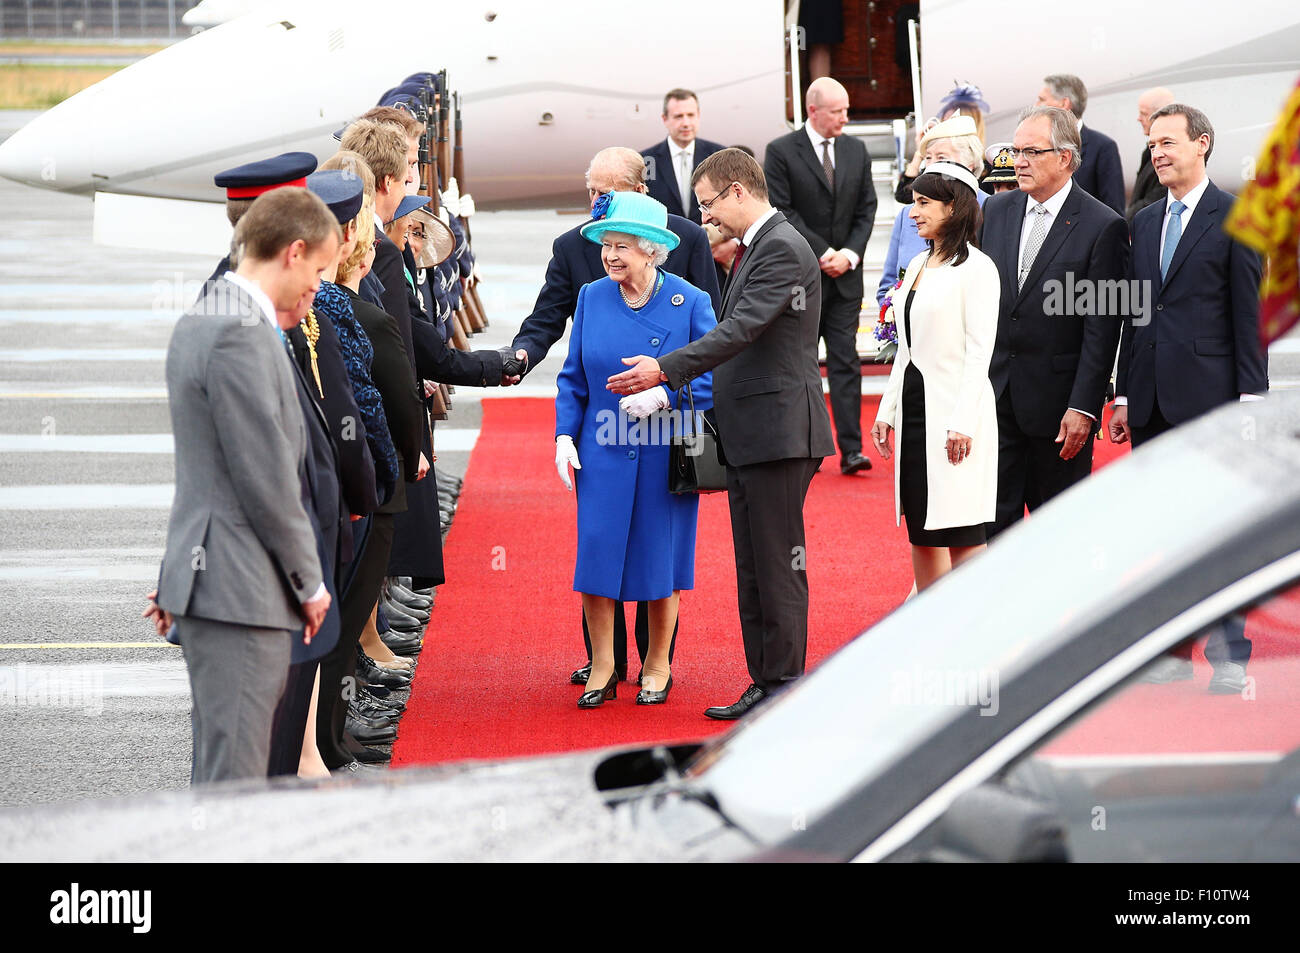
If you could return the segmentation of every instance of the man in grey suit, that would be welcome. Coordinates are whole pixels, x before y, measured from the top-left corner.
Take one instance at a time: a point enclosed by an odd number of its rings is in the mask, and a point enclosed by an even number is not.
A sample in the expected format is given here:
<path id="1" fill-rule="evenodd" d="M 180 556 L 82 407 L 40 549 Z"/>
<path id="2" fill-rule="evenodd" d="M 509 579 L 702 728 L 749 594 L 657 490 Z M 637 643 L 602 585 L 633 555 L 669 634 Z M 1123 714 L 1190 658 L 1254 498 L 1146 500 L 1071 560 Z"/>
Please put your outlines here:
<path id="1" fill-rule="evenodd" d="M 805 239 L 769 202 L 763 169 L 742 150 L 731 148 L 714 154 L 696 168 L 692 185 L 705 220 L 716 225 L 726 237 L 741 240 L 739 255 L 724 293 L 718 328 L 692 343 L 657 359 L 643 355 L 623 360 L 634 367 L 609 379 L 608 388 L 620 394 L 635 393 L 664 382 L 674 390 L 712 369 L 717 432 L 727 461 L 728 492 L 736 563 L 740 620 L 751 684 L 734 704 L 707 709 L 706 716 L 726 720 L 740 718 L 776 688 L 803 675 L 806 659 L 808 604 L 803 506 L 808 487 L 823 458 L 835 452 L 817 361 L 822 269 Z"/>
<path id="2" fill-rule="evenodd" d="M 337 222 L 321 200 L 304 189 L 284 188 L 259 196 L 236 227 L 233 245 L 237 269 L 206 285 L 202 297 L 178 321 L 169 345 L 165 368 L 175 449 L 176 487 L 158 588 L 146 613 L 162 633 L 174 625 L 183 650 L 192 688 L 193 783 L 266 776 L 273 713 L 282 692 L 290 659 L 292 631 L 303 627 L 306 642 L 317 632 L 329 605 L 313 528 L 299 496 L 307 449 L 307 435 L 283 331 L 296 325 L 314 298 L 323 271 L 336 257 L 340 240 Z"/>

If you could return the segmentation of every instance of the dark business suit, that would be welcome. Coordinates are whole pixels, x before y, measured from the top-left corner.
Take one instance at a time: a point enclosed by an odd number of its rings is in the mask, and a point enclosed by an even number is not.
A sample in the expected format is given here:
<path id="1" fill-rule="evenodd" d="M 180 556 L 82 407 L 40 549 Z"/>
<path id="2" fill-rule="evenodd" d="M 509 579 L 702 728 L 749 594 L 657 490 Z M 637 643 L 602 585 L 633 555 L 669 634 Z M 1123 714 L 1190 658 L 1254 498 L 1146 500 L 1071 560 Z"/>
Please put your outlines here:
<path id="1" fill-rule="evenodd" d="M 991 196 L 985 204 L 978 246 L 996 263 L 1002 281 L 998 333 L 989 372 L 998 406 L 999 462 L 997 520 L 989 527 L 990 537 L 1021 518 L 1027 505 L 1031 511 L 1090 473 L 1093 442 L 1090 438 L 1070 461 L 1061 461 L 1055 439 L 1066 411 L 1071 408 L 1099 420 L 1120 334 L 1119 314 L 1076 314 L 1073 299 L 1063 301 L 1071 280 L 1079 287 L 1102 281 L 1121 281 L 1128 275 L 1129 251 L 1127 227 L 1122 217 L 1073 184 L 1052 223 L 1021 290 L 1017 290 L 1021 237 L 1029 196 L 1020 190 Z"/>
<path id="2" fill-rule="evenodd" d="M 1081 129 L 1081 165 L 1073 174 L 1074 183 L 1082 188 L 1092 196 L 1121 215 L 1125 213 L 1124 184 L 1122 168 L 1117 145 L 1114 139 L 1086 125 Z"/>
<path id="3" fill-rule="evenodd" d="M 692 194 L 686 208 L 682 208 L 682 201 L 678 186 L 677 173 L 667 137 L 640 152 L 647 162 L 646 177 L 649 196 L 664 204 L 670 214 L 687 218 L 698 226 L 702 223 L 701 214 Z M 697 138 L 694 143 L 693 163 L 691 171 L 707 158 L 725 147 L 717 143 Z M 688 193 L 690 188 L 688 177 Z"/>
<path id="4" fill-rule="evenodd" d="M 368 520 L 353 524 L 359 547 L 344 582 L 341 603 L 341 637 L 334 651 L 321 660 L 321 686 L 317 715 L 317 745 L 327 766 L 337 768 L 353 759 L 344 749 L 343 733 L 347 709 L 342 688 L 355 673 L 357 642 L 376 603 L 389 562 L 394 534 L 394 516 L 406 510 L 407 483 L 415 483 L 423 434 L 428 431 L 427 417 L 411 372 L 411 365 L 395 318 L 344 286 L 340 286 L 350 297 L 356 318 L 374 348 L 371 376 L 381 396 L 388 427 L 403 471 L 392 496 Z"/>
<path id="5" fill-rule="evenodd" d="M 1148 314 L 1125 321 L 1117 374 L 1116 394 L 1127 399 L 1132 442 L 1135 450 L 1167 430 L 1223 404 L 1239 400 L 1241 394 L 1263 394 L 1268 390 L 1267 357 L 1259 337 L 1258 314 L 1261 262 L 1256 252 L 1231 239 L 1222 228 L 1233 198 L 1209 182 L 1192 212 L 1183 214 L 1182 231 L 1165 276 L 1161 279 L 1162 233 L 1169 201 L 1157 201 L 1138 213 L 1133 222 L 1132 275 L 1154 291 Z M 1224 660 L 1246 665 L 1251 655 L 1251 642 L 1245 638 L 1245 618 L 1235 614 L 1210 628 L 1205 654 L 1213 666 Z M 1190 659 L 1190 645 L 1174 655 Z"/>
<path id="6" fill-rule="evenodd" d="M 807 489 L 823 457 L 835 452 L 816 359 L 822 272 L 807 242 L 779 211 L 761 225 L 728 283 L 717 329 L 658 360 L 670 388 L 676 389 L 712 369 L 714 402 L 719 438 L 728 463 L 728 492 L 736 559 L 739 611 L 748 669 L 754 685 L 772 690 L 804 673 L 806 659 L 808 603 L 803 507 Z"/>
<path id="7" fill-rule="evenodd" d="M 308 438 L 308 450 L 300 497 L 316 532 L 318 551 L 331 604 L 318 631 L 309 644 L 304 643 L 299 632 L 294 635 L 290 664 L 283 692 L 274 713 L 267 776 L 293 776 L 298 771 L 313 689 L 320 661 L 336 647 L 340 636 L 340 610 L 336 575 L 340 566 L 341 543 L 346 542 L 346 552 L 352 552 L 349 516 L 340 485 L 339 454 L 309 374 L 295 366 L 297 391 Z"/>
<path id="8" fill-rule="evenodd" d="M 563 335 L 576 309 L 578 294 L 584 284 L 607 278 L 601 259 L 600 246 L 582 237 L 579 224 L 556 238 L 544 285 L 539 294 L 532 313 L 522 323 L 511 345 L 514 350 L 524 349 L 528 355 L 527 373 L 545 358 L 549 350 Z M 709 248 L 708 237 L 701 227 L 677 215 L 668 214 L 667 227 L 681 239 L 678 247 L 672 250 L 662 268 L 708 293 L 716 314 L 721 299 L 715 266 Z M 627 641 L 624 615 L 621 609 L 614 613 L 614 648 L 616 669 L 625 670 L 627 665 Z M 643 661 L 648 648 L 648 617 L 645 603 L 639 603 L 634 629 L 639 654 Z M 591 657 L 590 636 L 584 615 L 583 628 L 587 657 Z M 670 649 L 670 663 L 675 654 L 676 627 Z"/>
<path id="9" fill-rule="evenodd" d="M 1134 188 L 1124 214 L 1131 228 L 1137 213 L 1144 208 L 1165 198 L 1167 191 L 1166 187 L 1161 185 L 1151 162 L 1150 152 L 1148 148 L 1143 148 L 1138 166 Z"/>
<path id="10" fill-rule="evenodd" d="M 834 140 L 834 190 L 826 178 L 820 153 L 814 150 L 806 131 L 799 129 L 774 141 L 767 146 L 764 167 L 771 204 L 784 213 L 791 225 L 804 236 L 817 259 L 830 249 L 851 249 L 862 259 L 874 224 L 877 199 L 871 175 L 870 159 L 861 140 L 843 134 Z M 820 335 L 825 339 L 827 372 L 840 455 L 861 452 L 861 365 L 855 344 L 863 297 L 863 270 L 860 264 L 837 278 L 821 275 Z"/>
<path id="11" fill-rule="evenodd" d="M 1184 213 L 1181 234 L 1165 278 L 1161 278 L 1162 229 L 1168 202 L 1158 202 L 1141 211 L 1134 220 L 1132 275 L 1155 291 L 1149 315 L 1125 322 L 1115 393 L 1126 398 L 1135 447 L 1149 437 L 1143 432 L 1155 417 L 1175 426 L 1246 394 L 1263 394 L 1268 390 L 1267 358 L 1259 338 L 1258 311 L 1261 264 L 1257 253 L 1230 238 L 1222 228 L 1233 199 L 1210 182 L 1190 216 Z"/>
<path id="12" fill-rule="evenodd" d="M 317 389 L 307 339 L 300 325 L 285 332 L 292 349 L 297 367 L 305 376 L 308 391 L 327 422 L 331 441 L 337 452 L 340 489 L 349 513 L 363 516 L 374 511 L 380 502 L 375 463 L 369 446 L 362 416 L 354 398 L 336 329 L 324 315 L 317 315 L 317 323 L 320 333 L 315 345 L 321 384 Z M 345 562 L 352 558 L 350 540 L 344 540 L 342 555 Z"/>

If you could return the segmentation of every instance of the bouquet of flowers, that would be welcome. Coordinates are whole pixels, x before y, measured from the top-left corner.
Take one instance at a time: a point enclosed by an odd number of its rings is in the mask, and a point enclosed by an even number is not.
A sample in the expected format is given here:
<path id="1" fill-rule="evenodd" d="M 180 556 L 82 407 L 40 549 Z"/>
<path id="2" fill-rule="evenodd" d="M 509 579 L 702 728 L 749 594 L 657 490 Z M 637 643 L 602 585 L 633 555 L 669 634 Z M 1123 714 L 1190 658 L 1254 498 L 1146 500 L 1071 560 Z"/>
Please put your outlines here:
<path id="1" fill-rule="evenodd" d="M 884 342 L 875 359 L 876 363 L 891 363 L 896 355 L 898 346 L 898 336 L 893 301 L 894 293 L 901 287 L 904 272 L 900 271 L 897 282 L 886 293 L 883 299 L 878 319 L 874 329 L 874 336 L 879 341 Z"/>

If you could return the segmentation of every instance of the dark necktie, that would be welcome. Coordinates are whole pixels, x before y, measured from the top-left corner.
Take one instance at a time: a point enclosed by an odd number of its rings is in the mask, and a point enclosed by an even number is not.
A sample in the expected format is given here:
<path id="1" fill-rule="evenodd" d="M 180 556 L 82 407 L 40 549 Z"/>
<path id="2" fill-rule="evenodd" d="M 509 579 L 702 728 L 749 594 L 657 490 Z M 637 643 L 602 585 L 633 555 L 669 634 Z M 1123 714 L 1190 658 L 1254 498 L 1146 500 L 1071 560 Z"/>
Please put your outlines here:
<path id="1" fill-rule="evenodd" d="M 834 167 L 830 155 L 829 148 L 831 143 L 831 139 L 823 139 L 822 144 L 823 149 L 822 162 L 823 168 L 828 182 L 832 190 L 834 189 Z"/>
<path id="2" fill-rule="evenodd" d="M 743 242 L 739 242 L 731 267 L 731 274 L 734 275 L 738 268 L 746 248 L 745 244 Z"/>

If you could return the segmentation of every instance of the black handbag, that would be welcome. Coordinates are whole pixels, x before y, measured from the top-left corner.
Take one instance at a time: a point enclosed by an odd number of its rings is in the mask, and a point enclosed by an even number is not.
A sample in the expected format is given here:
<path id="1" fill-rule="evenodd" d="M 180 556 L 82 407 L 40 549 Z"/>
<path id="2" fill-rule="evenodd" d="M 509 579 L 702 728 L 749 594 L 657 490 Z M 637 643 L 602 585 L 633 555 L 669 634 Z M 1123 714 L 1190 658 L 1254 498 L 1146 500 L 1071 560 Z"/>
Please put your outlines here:
<path id="1" fill-rule="evenodd" d="M 684 386 L 689 404 L 689 418 L 691 430 L 687 431 L 685 422 L 672 433 L 670 446 L 668 484 L 671 493 L 680 495 L 720 492 L 726 490 L 726 462 L 714 428 L 704 416 L 697 416 L 690 385 Z M 677 404 L 680 416 L 683 395 L 679 389 Z"/>

